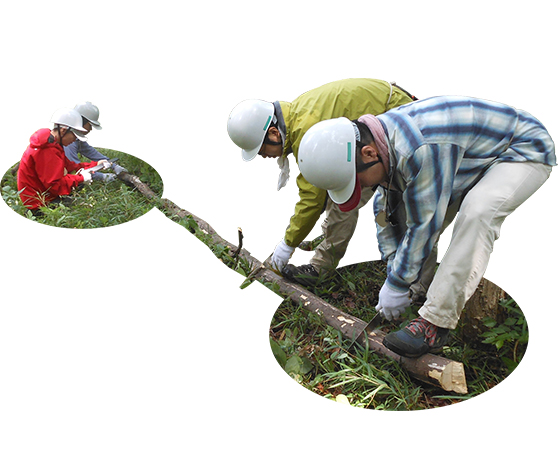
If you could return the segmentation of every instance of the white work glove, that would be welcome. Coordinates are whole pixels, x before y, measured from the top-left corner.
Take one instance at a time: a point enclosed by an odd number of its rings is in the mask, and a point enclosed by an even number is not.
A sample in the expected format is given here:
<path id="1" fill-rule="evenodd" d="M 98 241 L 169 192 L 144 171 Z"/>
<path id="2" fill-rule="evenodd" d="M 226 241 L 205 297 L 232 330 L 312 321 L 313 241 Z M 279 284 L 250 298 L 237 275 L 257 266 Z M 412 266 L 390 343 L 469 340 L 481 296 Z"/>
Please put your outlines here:
<path id="1" fill-rule="evenodd" d="M 285 242 L 283 238 L 280 243 L 276 247 L 274 252 L 271 258 L 271 267 L 275 269 L 280 273 L 287 264 L 295 248 L 288 246 Z"/>
<path id="2" fill-rule="evenodd" d="M 114 163 L 112 165 L 112 169 L 115 174 L 117 175 L 121 173 L 122 172 L 127 172 L 129 171 L 125 168 Z"/>
<path id="3" fill-rule="evenodd" d="M 103 169 L 107 169 L 111 167 L 112 165 L 112 163 L 105 159 L 103 159 L 99 161 L 98 160 L 97 165 L 103 165 Z"/>
<path id="4" fill-rule="evenodd" d="M 94 180 L 98 179 L 106 184 L 116 180 L 116 175 L 112 173 L 95 173 L 93 177 Z"/>
<path id="5" fill-rule="evenodd" d="M 85 169 L 80 169 L 76 174 L 80 175 L 82 176 L 84 180 L 83 183 L 86 184 L 90 184 L 92 180 L 92 177 L 90 172 Z"/>
<path id="6" fill-rule="evenodd" d="M 410 294 L 409 290 L 402 292 L 393 289 L 386 282 L 382 287 L 379 294 L 379 304 L 374 308 L 379 312 L 388 320 L 397 319 L 411 303 Z"/>

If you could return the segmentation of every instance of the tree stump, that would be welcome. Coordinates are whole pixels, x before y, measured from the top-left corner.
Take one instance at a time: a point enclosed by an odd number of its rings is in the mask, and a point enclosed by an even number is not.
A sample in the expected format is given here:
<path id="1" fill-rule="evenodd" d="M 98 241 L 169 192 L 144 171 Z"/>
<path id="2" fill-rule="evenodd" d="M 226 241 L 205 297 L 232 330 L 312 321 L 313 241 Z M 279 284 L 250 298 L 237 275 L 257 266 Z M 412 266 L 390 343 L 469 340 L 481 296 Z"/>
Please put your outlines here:
<path id="1" fill-rule="evenodd" d="M 486 327 L 483 325 L 482 320 L 487 317 L 492 318 L 497 321 L 501 321 L 503 313 L 501 306 L 499 306 L 499 302 L 506 297 L 506 292 L 493 283 L 483 278 L 474 294 L 469 300 L 466 305 L 461 318 L 463 327 L 463 333 L 469 342 L 475 342 L 479 340 L 481 334 L 486 331 Z"/>

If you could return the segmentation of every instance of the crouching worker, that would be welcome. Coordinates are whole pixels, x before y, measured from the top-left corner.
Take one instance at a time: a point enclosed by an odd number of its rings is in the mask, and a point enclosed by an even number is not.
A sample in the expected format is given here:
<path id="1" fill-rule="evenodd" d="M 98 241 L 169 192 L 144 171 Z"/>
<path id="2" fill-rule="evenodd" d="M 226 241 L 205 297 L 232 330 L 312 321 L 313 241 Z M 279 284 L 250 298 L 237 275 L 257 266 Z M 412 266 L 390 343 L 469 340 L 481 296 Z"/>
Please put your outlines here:
<path id="1" fill-rule="evenodd" d="M 109 158 L 85 141 L 75 141 L 70 144 L 63 147 L 67 158 L 76 163 L 80 163 L 80 154 L 92 161 L 108 160 Z M 88 101 L 76 104 L 74 108 L 82 117 L 83 128 L 87 131 L 83 135 L 89 134 L 93 129 L 102 130 L 102 127 L 99 121 L 100 112 L 97 106 Z M 92 179 L 96 181 L 101 181 L 105 183 L 112 182 L 120 172 L 128 171 L 114 162 L 111 166 L 113 173 L 107 173 L 97 172 L 92 175 Z"/>
<path id="2" fill-rule="evenodd" d="M 401 330 L 390 333 L 384 339 L 385 346 L 403 356 L 417 357 L 427 352 L 438 352 L 447 341 L 449 330 L 455 329 L 465 304 L 477 287 L 486 269 L 493 246 L 505 218 L 532 195 L 547 179 L 556 163 L 554 143 L 543 125 L 528 113 L 503 104 L 465 97 L 435 97 L 397 108 L 379 116 L 365 115 L 353 122 L 345 117 L 321 122 L 308 131 L 301 143 L 299 154 L 299 168 L 309 183 L 328 190 L 331 199 L 344 211 L 351 210 L 358 202 L 361 188 L 380 187 L 374 198 L 378 242 L 383 260 L 387 262 L 387 279 L 380 291 L 377 309 L 388 320 L 397 319 L 410 304 L 409 288 L 418 278 L 442 231 L 456 218 L 450 245 L 428 288 L 425 303 L 419 310 L 420 316 Z"/>
<path id="3" fill-rule="evenodd" d="M 87 130 L 83 128 L 82 117 L 76 110 L 63 108 L 53 114 L 51 121 L 54 125 L 52 130 L 46 128 L 38 130 L 31 136 L 29 145 L 23 155 L 18 170 L 18 188 L 22 202 L 27 207 L 37 216 L 43 215 L 39 208 L 59 201 L 61 196 L 70 194 L 72 190 L 82 183 L 90 183 L 92 179 L 91 173 L 87 169 L 102 163 L 107 169 L 111 164 L 106 160 L 95 161 L 86 163 L 75 163 L 67 159 L 63 148 L 76 140 L 85 141 L 85 134 Z M 74 171 L 79 171 L 75 174 L 68 174 Z"/>

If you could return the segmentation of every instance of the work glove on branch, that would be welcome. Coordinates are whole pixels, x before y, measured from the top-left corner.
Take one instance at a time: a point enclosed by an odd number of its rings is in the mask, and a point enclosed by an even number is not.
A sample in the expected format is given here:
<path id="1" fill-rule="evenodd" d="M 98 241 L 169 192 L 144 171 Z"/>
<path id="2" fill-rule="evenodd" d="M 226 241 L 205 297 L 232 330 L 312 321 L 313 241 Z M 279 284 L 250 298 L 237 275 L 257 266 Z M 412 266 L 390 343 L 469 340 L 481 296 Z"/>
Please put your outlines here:
<path id="1" fill-rule="evenodd" d="M 379 294 L 379 304 L 374 308 L 379 312 L 381 312 L 386 319 L 391 321 L 391 320 L 399 318 L 406 308 L 410 306 L 411 302 L 409 289 L 403 292 L 391 288 L 386 282 L 382 287 Z"/>
<path id="2" fill-rule="evenodd" d="M 281 273 L 282 269 L 286 266 L 295 249 L 294 247 L 289 247 L 285 242 L 283 238 L 275 249 L 270 261 L 271 267 Z"/>
<path id="3" fill-rule="evenodd" d="M 114 173 L 118 175 L 119 174 L 123 172 L 127 172 L 129 171 L 125 168 L 116 164 L 117 163 L 112 163 L 112 169 Z"/>
<path id="4" fill-rule="evenodd" d="M 108 173 L 96 172 L 92 175 L 93 180 L 96 181 L 102 182 L 106 184 L 111 182 L 115 180 L 116 179 L 116 175 L 112 173 Z"/>

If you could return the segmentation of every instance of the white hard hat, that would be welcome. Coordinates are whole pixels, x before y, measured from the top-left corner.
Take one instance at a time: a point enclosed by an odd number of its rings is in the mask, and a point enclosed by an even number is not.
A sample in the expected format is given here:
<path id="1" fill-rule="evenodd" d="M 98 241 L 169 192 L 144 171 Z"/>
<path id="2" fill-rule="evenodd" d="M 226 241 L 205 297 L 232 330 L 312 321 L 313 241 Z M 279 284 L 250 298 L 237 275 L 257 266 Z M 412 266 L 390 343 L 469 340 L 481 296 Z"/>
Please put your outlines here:
<path id="1" fill-rule="evenodd" d="M 327 190 L 331 199 L 340 206 L 342 210 L 351 210 L 360 200 L 360 186 L 356 172 L 356 140 L 354 124 L 348 118 L 338 118 L 319 122 L 311 127 L 303 137 L 299 147 L 298 160 L 299 169 L 306 180 L 314 186 Z M 356 203 L 353 207 L 354 200 Z"/>
<path id="2" fill-rule="evenodd" d="M 101 130 L 102 128 L 99 121 L 99 109 L 95 105 L 88 101 L 89 102 L 84 102 L 76 104 L 77 105 L 73 108 L 81 114 L 81 116 L 87 119 L 95 129 Z"/>
<path id="3" fill-rule="evenodd" d="M 76 135 L 77 139 L 82 141 L 86 141 L 84 134 L 86 134 L 87 130 L 83 128 L 82 117 L 80 113 L 73 109 L 65 108 L 61 108 L 54 113 L 51 118 L 51 122 L 55 124 L 67 127 Z"/>
<path id="4" fill-rule="evenodd" d="M 263 143 L 269 127 L 272 123 L 274 115 L 274 107 L 272 103 L 261 100 L 252 100 L 254 99 L 241 102 L 232 110 L 228 118 L 227 129 L 229 136 L 236 145 L 242 149 L 242 157 L 244 161 L 249 161 L 256 157 Z"/>

